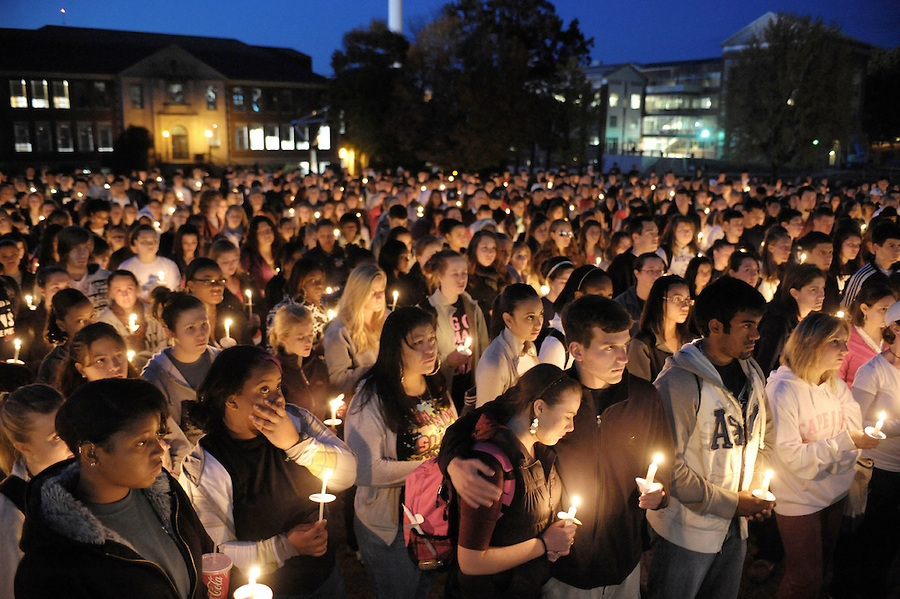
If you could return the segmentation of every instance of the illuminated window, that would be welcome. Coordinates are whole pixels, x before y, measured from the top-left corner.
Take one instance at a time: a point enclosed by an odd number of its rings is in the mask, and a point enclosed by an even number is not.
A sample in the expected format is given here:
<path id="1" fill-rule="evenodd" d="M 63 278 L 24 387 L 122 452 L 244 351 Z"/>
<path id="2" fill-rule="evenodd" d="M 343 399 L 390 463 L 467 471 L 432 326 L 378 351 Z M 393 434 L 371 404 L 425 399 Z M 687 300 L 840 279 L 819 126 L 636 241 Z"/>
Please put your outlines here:
<path id="1" fill-rule="evenodd" d="M 144 108 L 143 90 L 141 84 L 135 83 L 130 85 L 129 92 L 130 90 L 130 97 L 131 107 L 136 109 L 140 109 Z"/>
<path id="2" fill-rule="evenodd" d="M 68 81 L 63 80 L 61 81 L 53 81 L 51 85 L 54 109 L 70 109 L 69 90 L 69 86 Z"/>
<path id="3" fill-rule="evenodd" d="M 235 150 L 246 150 L 249 148 L 248 131 L 248 127 L 245 125 L 236 125 L 235 128 Z"/>
<path id="4" fill-rule="evenodd" d="M 72 134 L 71 125 L 67 123 L 57 123 L 57 148 L 59 152 L 74 152 L 74 143 Z"/>
<path id="5" fill-rule="evenodd" d="M 641 94 L 631 94 L 630 99 L 630 108 L 638 111 L 641 107 Z"/>
<path id="6" fill-rule="evenodd" d="M 82 152 L 91 152 L 94 150 L 93 129 L 91 123 L 78 123 L 77 128 L 78 149 Z"/>
<path id="7" fill-rule="evenodd" d="M 277 125 L 265 125 L 265 150 L 278 150 L 280 141 L 279 134 L 279 129 Z"/>
<path id="8" fill-rule="evenodd" d="M 261 151 L 265 149 L 265 134 L 263 126 L 258 124 L 253 124 L 249 131 L 250 150 L 255 151 Z"/>
<path id="9" fill-rule="evenodd" d="M 32 152 L 32 142 L 29 124 L 25 122 L 16 122 L 14 125 L 14 146 L 16 152 Z"/>
<path id="10" fill-rule="evenodd" d="M 251 88 L 251 110 L 254 112 L 260 112 L 260 107 L 262 95 L 262 90 L 259 88 Z"/>
<path id="11" fill-rule="evenodd" d="M 280 134 L 281 150 L 291 151 L 295 149 L 294 140 L 294 135 L 293 126 L 289 124 L 286 124 L 281 127 Z"/>
<path id="12" fill-rule="evenodd" d="M 24 79 L 20 80 L 10 80 L 9 84 L 10 90 L 10 103 L 12 108 L 28 108 L 28 103 L 26 93 L 26 83 Z"/>
<path id="13" fill-rule="evenodd" d="M 331 150 L 331 141 L 330 126 L 326 125 L 322 125 L 319 129 L 317 140 L 318 149 L 324 151 Z"/>
<path id="14" fill-rule="evenodd" d="M 207 110 L 217 110 L 217 95 L 218 97 L 217 87 L 214 85 L 209 85 L 206 90 L 206 94 Z"/>
<path id="15" fill-rule="evenodd" d="M 180 82 L 170 82 L 167 86 L 168 103 L 173 104 L 185 104 L 185 96 L 184 83 Z"/>
<path id="16" fill-rule="evenodd" d="M 609 107 L 614 107 L 618 106 L 619 101 L 619 97 L 618 94 L 610 94 L 609 97 Z"/>
<path id="17" fill-rule="evenodd" d="M 618 120 L 616 115 L 610 115 L 609 118 L 609 126 L 610 128 L 614 128 L 618 126 Z"/>
<path id="18" fill-rule="evenodd" d="M 235 87 L 232 94 L 234 110 L 241 112 L 245 110 L 244 95 L 242 87 Z"/>
<path id="19" fill-rule="evenodd" d="M 46 80 L 31 80 L 31 90 L 32 96 L 31 98 L 32 108 L 49 108 L 48 91 L 48 84 Z"/>
<path id="20" fill-rule="evenodd" d="M 113 133 L 112 125 L 109 123 L 97 123 L 97 148 L 98 152 L 111 152 L 114 150 Z"/>

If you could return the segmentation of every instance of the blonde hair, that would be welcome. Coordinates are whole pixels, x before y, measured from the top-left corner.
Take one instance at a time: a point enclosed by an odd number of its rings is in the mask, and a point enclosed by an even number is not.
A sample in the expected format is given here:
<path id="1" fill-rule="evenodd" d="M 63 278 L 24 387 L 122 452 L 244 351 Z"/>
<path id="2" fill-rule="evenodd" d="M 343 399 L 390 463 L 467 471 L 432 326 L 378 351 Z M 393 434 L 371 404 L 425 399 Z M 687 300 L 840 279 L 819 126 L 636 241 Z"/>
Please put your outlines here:
<path id="1" fill-rule="evenodd" d="M 781 358 L 781 363 L 789 367 L 797 377 L 813 385 L 818 385 L 827 380 L 835 378 L 836 370 L 827 371 L 821 375 L 821 380 L 814 380 L 818 373 L 821 351 L 824 346 L 833 339 L 837 338 L 848 340 L 850 332 L 850 325 L 844 320 L 825 313 L 812 313 L 802 320 L 791 334 L 785 345 Z"/>
<path id="2" fill-rule="evenodd" d="M 13 443 L 27 443 L 33 425 L 32 416 L 36 414 L 43 415 L 50 414 L 58 409 L 64 401 L 63 396 L 56 390 L 49 386 L 41 384 L 34 384 L 21 387 L 12 393 L 0 395 L 0 469 L 9 474 L 21 455 Z"/>
<path id="3" fill-rule="evenodd" d="M 313 319 L 312 313 L 300 304 L 289 304 L 279 308 L 275 313 L 272 325 L 268 332 L 269 345 L 278 353 L 283 353 L 283 339 L 293 327 L 305 324 L 312 323 Z"/>
<path id="4" fill-rule="evenodd" d="M 382 328 L 386 315 L 386 303 L 377 308 L 371 323 L 367 322 L 363 310 L 364 304 L 368 301 L 373 284 L 377 281 L 387 282 L 386 274 L 377 265 L 370 263 L 365 263 L 358 266 L 351 272 L 338 306 L 338 315 L 348 330 L 352 339 L 360 353 L 378 347 Z"/>

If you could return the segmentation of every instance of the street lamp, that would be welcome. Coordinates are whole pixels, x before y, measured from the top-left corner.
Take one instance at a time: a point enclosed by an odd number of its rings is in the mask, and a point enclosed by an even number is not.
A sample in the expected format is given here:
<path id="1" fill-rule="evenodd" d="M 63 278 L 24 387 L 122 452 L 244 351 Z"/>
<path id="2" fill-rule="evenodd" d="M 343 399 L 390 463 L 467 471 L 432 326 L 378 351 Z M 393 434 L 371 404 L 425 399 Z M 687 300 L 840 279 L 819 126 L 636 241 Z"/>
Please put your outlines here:
<path id="1" fill-rule="evenodd" d="M 208 128 L 205 132 L 205 136 L 208 140 L 209 162 L 212 163 L 212 144 L 213 132 Z"/>
<path id="2" fill-rule="evenodd" d="M 162 135 L 166 141 L 164 144 L 164 162 L 168 160 L 168 150 L 170 134 L 169 130 L 163 130 Z"/>

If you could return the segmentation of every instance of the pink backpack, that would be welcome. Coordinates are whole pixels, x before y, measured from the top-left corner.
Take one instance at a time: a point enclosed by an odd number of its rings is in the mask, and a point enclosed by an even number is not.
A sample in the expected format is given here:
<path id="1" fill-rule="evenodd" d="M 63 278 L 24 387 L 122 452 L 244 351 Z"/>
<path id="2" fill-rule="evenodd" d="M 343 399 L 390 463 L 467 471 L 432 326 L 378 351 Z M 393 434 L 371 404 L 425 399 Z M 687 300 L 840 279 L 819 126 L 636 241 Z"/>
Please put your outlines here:
<path id="1" fill-rule="evenodd" d="M 422 570 L 442 570 L 451 564 L 455 555 L 455 535 L 451 535 L 451 505 L 454 501 L 450 480 L 445 481 L 435 457 L 426 461 L 407 476 L 403 507 L 404 515 L 404 535 L 410 559 Z M 498 447 L 491 442 L 476 442 L 471 449 L 495 456 L 503 470 L 503 492 L 501 500 L 504 506 L 509 506 L 515 493 L 515 476 L 510 458 Z"/>

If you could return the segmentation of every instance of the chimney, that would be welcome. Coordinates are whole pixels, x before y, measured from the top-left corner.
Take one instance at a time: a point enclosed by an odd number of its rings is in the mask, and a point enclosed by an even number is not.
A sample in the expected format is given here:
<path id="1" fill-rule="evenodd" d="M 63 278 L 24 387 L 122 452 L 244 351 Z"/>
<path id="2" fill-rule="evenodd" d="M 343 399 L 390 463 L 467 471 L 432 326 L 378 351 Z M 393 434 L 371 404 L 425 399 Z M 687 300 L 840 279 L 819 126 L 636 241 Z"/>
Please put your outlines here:
<path id="1" fill-rule="evenodd" d="M 389 12 L 388 25 L 390 30 L 395 33 L 402 34 L 402 0 L 389 0 Z"/>

